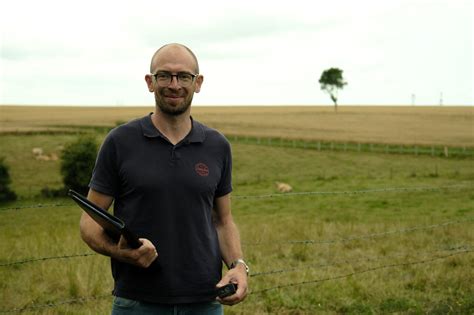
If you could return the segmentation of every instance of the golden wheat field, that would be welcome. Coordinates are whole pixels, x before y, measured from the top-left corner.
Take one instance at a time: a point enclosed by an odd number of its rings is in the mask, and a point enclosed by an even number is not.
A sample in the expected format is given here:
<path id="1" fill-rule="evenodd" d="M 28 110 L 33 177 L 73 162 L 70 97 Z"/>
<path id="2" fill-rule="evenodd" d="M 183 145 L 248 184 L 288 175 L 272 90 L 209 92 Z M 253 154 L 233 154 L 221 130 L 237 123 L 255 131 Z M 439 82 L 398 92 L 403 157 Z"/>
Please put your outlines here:
<path id="1" fill-rule="evenodd" d="M 368 106 L 340 106 L 337 113 L 330 107 L 300 106 L 194 106 L 192 112 L 194 118 L 218 129 L 226 135 L 270 137 L 276 137 L 292 139 L 333 141 L 354 141 L 376 143 L 421 145 L 441 145 L 463 147 L 474 147 L 474 107 L 446 107 Z M 120 106 L 97 107 L 89 106 L 78 107 L 64 106 L 0 106 L 0 132 L 20 132 L 46 130 L 52 131 L 66 129 L 72 126 L 111 126 L 146 114 L 154 110 L 153 106 L 146 107 Z"/>

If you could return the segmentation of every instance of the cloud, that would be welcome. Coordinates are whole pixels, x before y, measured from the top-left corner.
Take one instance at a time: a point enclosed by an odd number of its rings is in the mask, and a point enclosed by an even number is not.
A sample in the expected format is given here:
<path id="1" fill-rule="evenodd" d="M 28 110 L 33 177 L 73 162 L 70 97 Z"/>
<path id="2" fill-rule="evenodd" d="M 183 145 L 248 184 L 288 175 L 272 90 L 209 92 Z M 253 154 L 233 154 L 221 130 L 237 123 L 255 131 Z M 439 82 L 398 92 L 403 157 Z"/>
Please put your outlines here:
<path id="1" fill-rule="evenodd" d="M 152 101 L 143 85 L 143 76 L 147 72 L 151 56 L 158 47 L 168 42 L 180 42 L 195 50 L 206 79 L 201 93 L 195 97 L 195 102 L 203 104 L 302 104 L 329 103 L 327 96 L 320 91 L 317 81 L 322 70 L 335 66 L 342 68 L 349 84 L 341 93 L 341 103 L 410 103 L 412 93 L 416 93 L 421 103 L 436 103 L 441 90 L 453 103 L 472 104 L 472 54 L 472 2 L 465 0 L 453 1 L 441 0 L 434 2 L 425 0 L 375 1 L 274 1 L 270 4 L 262 1 L 183 1 L 179 3 L 150 1 L 83 1 L 79 2 L 33 1 L 10 2 L 0 14 L 1 45 L 0 74 L 1 103 L 62 103 L 75 102 L 112 104 L 117 103 L 143 104 Z"/>

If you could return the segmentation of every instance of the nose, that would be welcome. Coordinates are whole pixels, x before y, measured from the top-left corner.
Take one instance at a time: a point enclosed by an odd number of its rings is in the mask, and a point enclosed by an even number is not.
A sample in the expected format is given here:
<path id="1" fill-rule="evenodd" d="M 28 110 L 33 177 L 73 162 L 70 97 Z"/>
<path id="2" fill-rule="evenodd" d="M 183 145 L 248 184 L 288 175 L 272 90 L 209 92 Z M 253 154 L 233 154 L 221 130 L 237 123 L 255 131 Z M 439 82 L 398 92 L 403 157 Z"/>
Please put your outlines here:
<path id="1" fill-rule="evenodd" d="M 178 80 L 178 76 L 176 75 L 171 75 L 171 81 L 168 87 L 171 88 L 177 89 L 181 87 L 180 86 Z"/>

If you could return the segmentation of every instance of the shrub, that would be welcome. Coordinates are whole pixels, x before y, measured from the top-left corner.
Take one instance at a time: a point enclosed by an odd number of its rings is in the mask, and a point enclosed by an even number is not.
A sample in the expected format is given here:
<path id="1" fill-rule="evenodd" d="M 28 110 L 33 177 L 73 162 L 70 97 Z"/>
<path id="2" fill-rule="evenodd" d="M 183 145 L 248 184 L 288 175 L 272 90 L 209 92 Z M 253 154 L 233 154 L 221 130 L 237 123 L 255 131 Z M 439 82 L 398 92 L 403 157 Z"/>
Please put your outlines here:
<path id="1" fill-rule="evenodd" d="M 17 196 L 15 192 L 11 190 L 9 186 L 11 182 L 10 176 L 9 173 L 9 169 L 4 160 L 4 157 L 0 157 L 0 202 L 12 201 L 17 199 Z"/>
<path id="2" fill-rule="evenodd" d="M 42 188 L 40 192 L 42 197 L 48 198 L 52 198 L 63 197 L 67 195 L 68 190 L 64 187 L 59 188 L 55 189 L 54 188 L 50 188 L 47 186 L 46 186 Z"/>
<path id="3" fill-rule="evenodd" d="M 66 145 L 61 157 L 61 174 L 63 177 L 63 181 L 65 188 L 73 189 L 83 194 L 86 194 L 88 190 L 88 186 L 95 162 L 97 154 L 97 144 L 94 136 L 81 136 L 76 141 Z"/>

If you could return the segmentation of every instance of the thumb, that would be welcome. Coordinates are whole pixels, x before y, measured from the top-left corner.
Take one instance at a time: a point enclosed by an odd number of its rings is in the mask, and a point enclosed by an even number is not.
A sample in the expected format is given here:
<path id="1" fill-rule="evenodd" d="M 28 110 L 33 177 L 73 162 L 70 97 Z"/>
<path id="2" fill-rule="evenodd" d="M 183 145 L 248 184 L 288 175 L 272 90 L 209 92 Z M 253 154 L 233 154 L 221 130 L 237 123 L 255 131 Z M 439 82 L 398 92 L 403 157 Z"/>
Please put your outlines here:
<path id="1" fill-rule="evenodd" d="M 228 278 L 224 276 L 216 285 L 217 288 L 219 288 L 229 283 L 230 282 Z"/>

